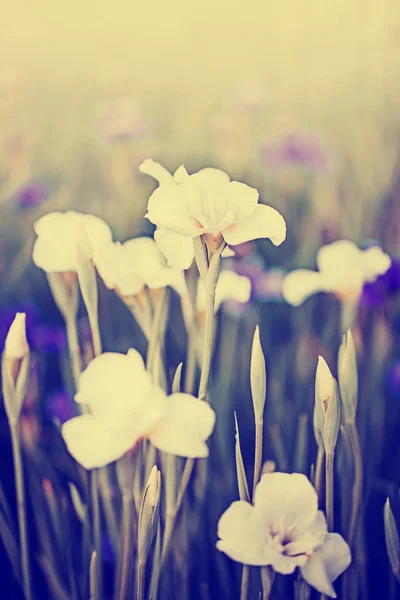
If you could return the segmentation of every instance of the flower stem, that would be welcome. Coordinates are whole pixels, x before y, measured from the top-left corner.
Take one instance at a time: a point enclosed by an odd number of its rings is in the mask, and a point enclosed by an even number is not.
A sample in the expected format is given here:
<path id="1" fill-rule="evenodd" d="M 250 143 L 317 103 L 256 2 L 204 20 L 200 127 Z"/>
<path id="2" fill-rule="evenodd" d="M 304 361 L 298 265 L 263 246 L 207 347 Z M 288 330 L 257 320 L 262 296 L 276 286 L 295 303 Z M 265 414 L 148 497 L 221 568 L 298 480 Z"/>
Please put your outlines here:
<path id="1" fill-rule="evenodd" d="M 249 590 L 250 576 L 250 567 L 247 565 L 243 565 L 242 573 L 241 588 L 240 600 L 247 600 Z"/>
<path id="2" fill-rule="evenodd" d="M 169 290 L 166 286 L 161 291 L 157 303 L 154 315 L 147 353 L 146 367 L 149 373 L 151 374 L 156 356 L 156 352 L 159 350 L 161 333 L 164 319 L 163 318 L 169 296 L 168 294 Z"/>
<path id="3" fill-rule="evenodd" d="M 322 481 L 323 472 L 324 458 L 325 453 L 323 445 L 319 445 L 318 449 L 315 472 L 315 481 L 314 486 L 317 492 L 319 501 L 321 499 Z"/>
<path id="4" fill-rule="evenodd" d="M 355 423 L 351 422 L 346 424 L 346 427 L 349 434 L 349 438 L 353 453 L 355 469 L 355 478 L 353 487 L 352 504 L 352 510 L 348 538 L 350 547 L 353 547 L 355 542 L 360 512 L 363 480 L 363 469 L 361 451 L 357 429 Z"/>
<path id="5" fill-rule="evenodd" d="M 138 570 L 137 591 L 136 600 L 143 600 L 144 598 L 145 584 L 145 571 L 146 563 L 142 562 L 138 562 Z"/>
<path id="6" fill-rule="evenodd" d="M 212 293 L 207 293 L 206 310 L 206 317 L 205 330 L 204 345 L 201 376 L 199 387 L 198 397 L 201 398 L 206 396 L 211 366 L 214 324 L 215 318 L 214 310 L 215 300 L 215 291 Z"/>
<path id="7" fill-rule="evenodd" d="M 254 470 L 253 489 L 253 493 L 252 497 L 254 503 L 254 497 L 255 489 L 260 480 L 262 464 L 263 433 L 263 420 L 255 422 L 255 451 Z"/>
<path id="8" fill-rule="evenodd" d="M 89 474 L 90 478 L 92 511 L 92 520 L 93 542 L 96 555 L 95 570 L 96 588 L 99 600 L 102 596 L 101 560 L 101 537 L 100 514 L 99 499 L 98 488 L 99 490 L 98 481 L 98 473 L 97 469 L 93 469 Z"/>
<path id="9" fill-rule="evenodd" d="M 272 590 L 272 586 L 274 582 L 275 574 L 272 568 L 268 566 L 263 566 L 265 567 L 261 567 L 261 576 L 263 592 L 263 600 L 269 600 L 271 591 Z"/>
<path id="10" fill-rule="evenodd" d="M 326 468 L 326 510 L 328 529 L 330 531 L 332 531 L 334 526 L 334 468 L 333 470 L 334 462 L 334 453 L 327 453 L 325 462 Z"/>
<path id="11" fill-rule="evenodd" d="M 184 385 L 185 392 L 191 394 L 193 393 L 195 378 L 196 366 L 197 362 L 196 357 L 197 329 L 195 321 L 194 320 L 188 332 L 188 344 L 186 358 L 185 380 Z"/>
<path id="12" fill-rule="evenodd" d="M 123 542 L 122 555 L 121 576 L 118 600 L 128 600 L 129 596 L 129 588 L 132 562 L 133 542 L 134 507 L 133 498 L 129 496 L 123 496 L 122 521 L 122 526 Z"/>
<path id="13" fill-rule="evenodd" d="M 78 335 L 76 320 L 75 316 L 73 315 L 66 319 L 66 326 L 67 338 L 70 360 L 73 377 L 76 391 L 78 390 L 79 380 L 81 372 L 80 353 Z"/>
<path id="14" fill-rule="evenodd" d="M 23 588 L 26 600 L 32 600 L 32 595 L 30 571 L 28 542 L 27 535 L 25 497 L 23 471 L 19 434 L 17 424 L 10 424 L 15 479 L 19 533 L 21 559 L 21 563 L 23 582 Z"/>

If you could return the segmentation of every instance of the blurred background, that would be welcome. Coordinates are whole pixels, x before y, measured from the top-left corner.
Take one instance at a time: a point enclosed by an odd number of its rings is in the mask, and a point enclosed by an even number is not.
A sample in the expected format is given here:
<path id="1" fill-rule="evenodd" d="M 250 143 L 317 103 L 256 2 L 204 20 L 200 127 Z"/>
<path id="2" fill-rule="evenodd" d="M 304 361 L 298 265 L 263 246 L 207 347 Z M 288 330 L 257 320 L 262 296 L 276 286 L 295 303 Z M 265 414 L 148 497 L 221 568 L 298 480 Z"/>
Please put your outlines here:
<path id="1" fill-rule="evenodd" d="M 279 469 L 309 471 L 316 454 L 312 434 L 313 381 L 318 354 L 323 354 L 336 374 L 336 355 L 340 341 L 339 300 L 321 295 L 295 310 L 282 302 L 281 285 L 285 272 L 296 267 L 314 268 L 316 251 L 322 245 L 345 237 L 365 247 L 375 242 L 392 256 L 393 268 L 388 276 L 366 290 L 359 308 L 357 337 L 360 365 L 360 429 L 367 468 L 362 563 L 365 589 L 388 598 L 390 581 L 383 536 L 382 511 L 387 494 L 392 496 L 395 515 L 399 514 L 400 456 L 400 314 L 399 309 L 400 197 L 400 14 L 393 0 L 320 1 L 314 0 L 187 2 L 76 2 L 60 4 L 45 0 L 33 4 L 17 0 L 3 11 L 0 20 L 0 346 L 17 311 L 27 312 L 28 338 L 34 353 L 32 385 L 24 409 L 26 451 L 39 447 L 50 452 L 53 470 L 45 476 L 57 479 L 61 489 L 72 473 L 63 458 L 54 418 L 63 421 L 74 413 L 68 376 L 68 357 L 63 322 L 51 298 L 44 273 L 32 265 L 33 223 L 49 211 L 74 209 L 103 217 L 121 241 L 139 234 L 152 234 L 152 225 L 143 218 L 153 182 L 138 172 L 138 164 L 149 156 L 172 170 L 184 163 L 190 173 L 208 165 L 218 167 L 259 190 L 262 201 L 280 210 L 288 224 L 287 241 L 277 249 L 266 240 L 241 246 L 229 266 L 252 279 L 252 299 L 245 307 L 227 303 L 220 316 L 215 357 L 212 400 L 221 422 L 214 438 L 218 479 L 208 490 L 215 501 L 209 519 L 209 537 L 202 542 L 212 558 L 190 574 L 193 589 L 208 580 L 208 597 L 232 597 L 225 586 L 238 586 L 240 570 L 214 551 L 217 518 L 236 496 L 233 450 L 234 440 L 233 409 L 241 425 L 243 453 L 251 475 L 254 435 L 248 381 L 251 341 L 256 323 L 260 323 L 269 376 L 264 458 L 275 460 Z M 144 340 L 124 306 L 103 286 L 100 290 L 100 317 L 104 349 L 124 351 L 130 346 L 144 347 Z M 9 498 L 14 494 L 7 423 L 1 411 L 1 478 Z M 184 336 L 170 331 L 169 356 L 171 373 L 184 356 Z M 89 336 L 82 309 L 81 337 Z M 14 589 L 11 576 L 4 589 Z"/>

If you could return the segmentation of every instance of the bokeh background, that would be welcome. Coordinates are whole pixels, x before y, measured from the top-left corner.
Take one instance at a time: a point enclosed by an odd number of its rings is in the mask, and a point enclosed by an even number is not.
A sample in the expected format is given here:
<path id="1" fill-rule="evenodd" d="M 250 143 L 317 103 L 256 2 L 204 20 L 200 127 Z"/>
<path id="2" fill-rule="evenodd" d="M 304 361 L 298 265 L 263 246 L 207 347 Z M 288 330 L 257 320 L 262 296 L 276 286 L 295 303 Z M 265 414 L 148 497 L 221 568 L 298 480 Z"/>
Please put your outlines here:
<path id="1" fill-rule="evenodd" d="M 288 240 L 277 250 L 266 240 L 243 246 L 230 266 L 253 279 L 253 297 L 247 306 L 227 305 L 219 319 L 212 398 L 221 423 L 214 440 L 218 478 L 208 492 L 214 500 L 209 520 L 209 537 L 202 542 L 212 558 L 197 571 L 191 567 L 188 586 L 198 591 L 207 580 L 209 597 L 231 597 L 240 572 L 214 551 L 216 519 L 235 497 L 233 409 L 237 411 L 242 433 L 243 452 L 251 473 L 253 448 L 252 409 L 248 386 L 251 339 L 256 322 L 260 323 L 269 376 L 265 457 L 276 461 L 280 469 L 309 471 L 315 451 L 312 438 L 313 379 L 318 354 L 323 353 L 335 371 L 340 336 L 338 299 L 323 296 L 311 299 L 300 309 L 289 308 L 282 300 L 280 286 L 284 272 L 298 266 L 314 268 L 316 251 L 321 245 L 345 237 L 364 245 L 379 243 L 398 265 L 400 246 L 400 14 L 393 0 L 282 1 L 154 2 L 26 2 L 18 0 L 3 10 L 0 20 L 0 345 L 17 310 L 27 312 L 28 334 L 34 354 L 35 378 L 24 412 L 26 450 L 38 447 L 50 453 L 54 470 L 46 476 L 56 478 L 61 489 L 73 469 L 63 459 L 53 419 L 65 420 L 72 408 L 68 379 L 68 360 L 63 323 L 50 296 L 45 276 L 31 263 L 34 221 L 47 212 L 72 208 L 104 217 L 119 240 L 153 232 L 151 224 L 143 218 L 153 183 L 136 169 L 143 159 L 151 156 L 172 170 L 184 162 L 190 173 L 207 165 L 222 168 L 234 178 L 259 189 L 262 200 L 280 210 L 288 222 Z M 359 312 L 358 345 L 361 377 L 360 430 L 364 447 L 368 486 L 363 507 L 365 518 L 362 563 L 365 589 L 388 598 L 390 581 L 382 528 L 382 510 L 386 495 L 391 495 L 396 516 L 400 478 L 400 355 L 399 270 L 393 269 L 391 278 L 366 291 Z M 104 349 L 125 351 L 131 344 L 143 348 L 144 340 L 124 307 L 104 287 L 99 290 Z M 1 477 L 9 497 L 13 496 L 10 448 L 6 420 L 1 412 Z M 169 331 L 169 365 L 171 372 L 183 358 L 184 335 Z M 89 336 L 82 310 L 81 337 Z M 0 584 L 14 590 L 11 578 Z"/>

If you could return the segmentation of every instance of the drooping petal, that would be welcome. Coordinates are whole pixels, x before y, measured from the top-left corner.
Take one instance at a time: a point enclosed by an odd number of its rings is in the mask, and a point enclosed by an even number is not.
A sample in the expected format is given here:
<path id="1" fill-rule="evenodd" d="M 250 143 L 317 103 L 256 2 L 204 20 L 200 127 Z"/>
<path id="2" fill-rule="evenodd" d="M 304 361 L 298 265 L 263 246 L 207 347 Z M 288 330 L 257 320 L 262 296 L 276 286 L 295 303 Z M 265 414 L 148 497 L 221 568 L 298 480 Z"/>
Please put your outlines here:
<path id="1" fill-rule="evenodd" d="M 309 585 L 313 587 L 321 593 L 333 598 L 336 598 L 336 594 L 332 585 L 332 583 L 326 569 L 323 561 L 318 552 L 315 552 L 309 559 L 306 565 L 301 568 L 301 572 L 304 579 Z"/>
<path id="2" fill-rule="evenodd" d="M 252 214 L 257 207 L 259 195 L 257 190 L 243 183 L 232 181 L 225 187 L 223 192 L 226 202 L 227 210 L 234 215 L 234 222 L 241 222 Z"/>
<path id="3" fill-rule="evenodd" d="M 61 429 L 62 434 L 68 449 L 71 454 L 85 469 L 92 469 L 98 467 L 102 467 L 116 460 L 125 454 L 134 445 L 138 438 L 134 431 L 122 431 L 115 429 L 104 423 L 98 422 L 92 415 L 84 415 L 74 418 L 64 423 Z"/>
<path id="4" fill-rule="evenodd" d="M 278 246 L 286 239 L 286 224 L 284 219 L 280 213 L 272 207 L 264 205 L 257 205 L 253 212 L 241 222 L 231 225 L 222 231 L 225 241 L 231 245 L 237 245 L 252 240 L 260 238 L 269 238 L 274 245 Z"/>
<path id="5" fill-rule="evenodd" d="M 290 555 L 283 554 L 271 546 L 271 551 L 273 550 L 270 563 L 274 570 L 275 571 L 281 574 L 286 575 L 293 573 L 296 568 L 304 566 L 307 561 L 307 557 L 303 554 L 290 556 Z"/>
<path id="6" fill-rule="evenodd" d="M 191 237 L 180 235 L 167 229 L 157 228 L 154 234 L 154 238 L 159 247 L 166 258 L 169 266 L 175 268 L 185 270 L 190 267 L 194 259 L 193 240 Z"/>
<path id="7" fill-rule="evenodd" d="M 149 437 L 154 446 L 165 452 L 191 458 L 199 458 L 208 456 L 208 449 L 205 442 L 212 433 L 215 423 L 215 413 L 207 403 L 188 394 L 173 394 L 168 397 L 164 417 Z"/>
<path id="8" fill-rule="evenodd" d="M 315 520 L 318 508 L 318 500 L 316 491 L 305 475 L 297 473 L 290 474 L 277 472 L 264 474 L 256 488 L 254 501 L 255 509 L 266 514 L 268 521 L 273 527 L 277 528 L 283 537 L 288 531 L 300 528 L 307 529 Z"/>
<path id="9" fill-rule="evenodd" d="M 218 537 L 221 538 L 217 543 L 216 547 L 234 560 L 248 565 L 261 566 L 270 564 L 273 559 L 274 552 L 269 548 L 266 542 L 267 533 L 262 521 L 256 513 L 253 506 L 244 501 L 236 501 L 231 504 L 229 508 L 225 511 L 219 520 L 218 525 Z"/>
<path id="10" fill-rule="evenodd" d="M 294 306 L 299 306 L 310 296 L 324 289 L 323 286 L 323 281 L 320 273 L 306 269 L 299 269 L 293 271 L 286 276 L 283 281 L 282 293 L 285 300 L 290 304 Z"/>
<path id="11" fill-rule="evenodd" d="M 321 547 L 316 552 L 323 562 L 327 573 L 330 580 L 333 581 L 343 573 L 347 569 L 351 562 L 351 554 L 350 547 L 340 535 L 336 533 L 330 533 L 326 535 L 325 541 Z"/>

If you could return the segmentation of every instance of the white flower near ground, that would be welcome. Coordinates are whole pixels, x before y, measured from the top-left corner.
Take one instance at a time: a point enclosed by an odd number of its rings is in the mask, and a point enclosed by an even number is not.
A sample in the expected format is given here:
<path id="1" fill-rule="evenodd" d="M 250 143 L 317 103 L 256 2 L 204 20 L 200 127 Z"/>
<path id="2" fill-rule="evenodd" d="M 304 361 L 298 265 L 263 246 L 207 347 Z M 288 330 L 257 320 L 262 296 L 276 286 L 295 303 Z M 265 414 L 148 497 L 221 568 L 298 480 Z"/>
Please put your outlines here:
<path id="1" fill-rule="evenodd" d="M 94 259 L 96 267 L 106 286 L 110 289 L 117 289 L 121 295 L 126 296 L 136 295 L 146 286 L 153 290 L 169 286 L 173 288 L 181 295 L 185 295 L 187 291 L 183 270 L 168 268 L 166 260 L 153 238 L 143 236 L 129 240 L 122 244 L 118 242 L 108 242 L 97 247 Z"/>
<path id="2" fill-rule="evenodd" d="M 9 329 L 5 342 L 4 353 L 6 358 L 11 359 L 21 359 L 28 354 L 29 348 L 26 337 L 26 313 L 17 313 Z"/>
<path id="3" fill-rule="evenodd" d="M 118 353 L 105 353 L 94 359 L 80 376 L 79 391 L 75 396 L 76 402 L 88 405 L 91 414 L 79 416 L 64 423 L 61 431 L 69 451 L 80 464 L 87 469 L 105 466 L 121 457 L 141 439 L 146 438 L 159 449 L 168 453 L 191 458 L 206 457 L 208 453 L 206 441 L 213 431 L 215 420 L 215 413 L 208 404 L 188 394 L 177 393 L 168 396 L 157 386 L 153 384 L 150 375 L 145 369 L 142 358 L 136 350 L 130 349 L 126 355 Z"/>
<path id="4" fill-rule="evenodd" d="M 189 176 L 184 166 L 179 167 L 172 176 L 164 167 L 148 158 L 139 167 L 140 171 L 151 176 L 159 182 L 159 186 L 150 197 L 146 216 L 154 225 L 185 238 L 194 238 L 206 233 L 216 238 L 221 234 L 228 245 L 235 245 L 259 238 L 268 238 L 276 245 L 280 245 L 286 237 L 286 223 L 281 214 L 273 208 L 258 203 L 258 191 L 248 185 L 230 180 L 229 176 L 219 169 L 209 168 L 203 169 Z M 167 251 L 170 264 L 180 261 L 183 265 L 182 251 L 190 252 L 188 242 L 162 232 L 158 239 Z"/>
<path id="5" fill-rule="evenodd" d="M 89 259 L 93 258 L 97 246 L 106 242 L 111 242 L 112 234 L 108 225 L 100 218 L 90 214 L 85 214 L 73 211 L 55 212 L 46 214 L 34 223 L 34 230 L 37 235 L 33 250 L 33 260 L 36 265 L 48 273 L 55 272 L 78 271 L 82 249 Z"/>
<path id="6" fill-rule="evenodd" d="M 347 240 L 339 240 L 321 248 L 317 255 L 317 264 L 319 271 L 304 269 L 294 270 L 285 277 L 283 284 L 283 295 L 286 301 L 295 306 L 299 306 L 310 296 L 321 291 L 332 292 L 343 298 L 357 299 L 360 294 L 365 283 L 374 281 L 380 275 L 384 274 L 389 268 L 391 264 L 391 258 L 377 246 L 371 247 L 364 251 L 358 248 L 356 244 Z"/>
<path id="7" fill-rule="evenodd" d="M 215 292 L 215 312 L 217 312 L 223 302 L 229 300 L 234 300 L 240 303 L 245 303 L 250 300 L 251 290 L 251 282 L 249 278 L 239 275 L 233 271 L 229 271 L 227 270 L 220 273 Z M 205 312 L 207 299 L 204 286 L 201 280 L 199 280 L 197 287 L 196 307 L 199 312 Z"/>
<path id="8" fill-rule="evenodd" d="M 326 520 L 322 512 L 318 510 L 318 502 L 317 493 L 304 474 L 268 473 L 263 475 L 255 491 L 254 506 L 244 501 L 233 502 L 221 517 L 218 524 L 218 537 L 217 548 L 234 560 L 248 565 L 261 566 L 271 565 L 276 572 L 283 574 L 291 574 L 298 566 L 305 581 L 320 592 L 331 597 L 337 597 L 331 583 L 349 566 L 351 559 L 350 548 L 339 534 L 327 532 Z"/>

